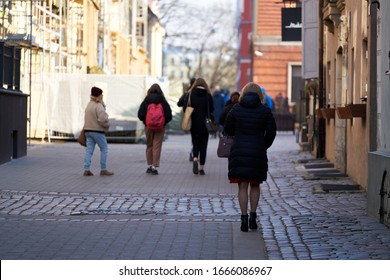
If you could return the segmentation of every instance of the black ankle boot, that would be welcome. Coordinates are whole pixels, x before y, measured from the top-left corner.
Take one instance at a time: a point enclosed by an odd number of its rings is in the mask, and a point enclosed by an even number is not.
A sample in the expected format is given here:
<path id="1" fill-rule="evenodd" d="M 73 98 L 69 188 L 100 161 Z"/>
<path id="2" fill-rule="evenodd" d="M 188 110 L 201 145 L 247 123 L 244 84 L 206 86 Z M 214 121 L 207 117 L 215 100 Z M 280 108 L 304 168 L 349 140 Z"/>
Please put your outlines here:
<path id="1" fill-rule="evenodd" d="M 256 229 L 258 228 L 256 218 L 257 217 L 256 212 L 252 212 L 250 213 L 249 224 L 249 228 L 252 229 Z"/>
<path id="2" fill-rule="evenodd" d="M 241 231 L 246 232 L 248 231 L 248 215 L 241 215 Z"/>

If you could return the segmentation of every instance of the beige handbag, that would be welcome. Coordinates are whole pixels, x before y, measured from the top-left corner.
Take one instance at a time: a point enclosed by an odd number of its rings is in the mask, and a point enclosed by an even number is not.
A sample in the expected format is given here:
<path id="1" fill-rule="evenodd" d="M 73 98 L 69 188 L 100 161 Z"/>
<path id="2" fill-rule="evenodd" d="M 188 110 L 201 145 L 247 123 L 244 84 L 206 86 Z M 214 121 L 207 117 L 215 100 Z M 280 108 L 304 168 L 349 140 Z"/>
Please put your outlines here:
<path id="1" fill-rule="evenodd" d="M 191 128 L 191 116 L 194 109 L 195 108 L 191 107 L 190 94 L 189 92 L 187 104 L 183 117 L 182 122 L 182 129 L 186 132 L 188 132 Z"/>

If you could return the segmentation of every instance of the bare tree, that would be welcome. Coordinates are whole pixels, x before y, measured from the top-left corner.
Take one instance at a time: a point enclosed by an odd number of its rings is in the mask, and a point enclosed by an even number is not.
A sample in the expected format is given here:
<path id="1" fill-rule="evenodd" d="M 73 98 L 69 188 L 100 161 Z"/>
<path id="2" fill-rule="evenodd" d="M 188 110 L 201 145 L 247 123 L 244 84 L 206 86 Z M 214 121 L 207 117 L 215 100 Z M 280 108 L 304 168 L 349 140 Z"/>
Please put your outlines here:
<path id="1" fill-rule="evenodd" d="M 188 79 L 193 76 L 206 78 L 210 85 L 217 84 L 225 88 L 234 88 L 236 71 L 237 33 L 235 27 L 235 12 L 230 5 L 223 5 L 219 3 L 208 4 L 207 7 L 195 4 L 191 2 L 183 0 L 159 0 L 160 18 L 167 29 L 166 48 L 173 48 L 181 50 L 183 57 L 183 64 L 187 67 Z"/>

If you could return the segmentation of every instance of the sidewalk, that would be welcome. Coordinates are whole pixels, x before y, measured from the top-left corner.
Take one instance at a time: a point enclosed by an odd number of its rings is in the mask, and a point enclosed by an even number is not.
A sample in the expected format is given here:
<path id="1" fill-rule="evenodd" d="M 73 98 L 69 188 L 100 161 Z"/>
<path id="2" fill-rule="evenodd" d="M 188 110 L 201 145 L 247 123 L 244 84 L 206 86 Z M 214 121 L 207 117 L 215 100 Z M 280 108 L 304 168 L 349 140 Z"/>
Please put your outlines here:
<path id="1" fill-rule="evenodd" d="M 269 178 L 263 185 L 258 214 L 260 230 L 244 233 L 240 231 L 240 213 L 236 193 L 236 185 L 229 184 L 227 177 L 227 160 L 216 157 L 217 139 L 210 139 L 206 167 L 206 176 L 192 175 L 192 166 L 188 159 L 190 144 L 190 135 L 170 136 L 164 143 L 159 176 L 146 175 L 145 148 L 144 144 L 109 144 L 108 168 L 116 173 L 111 177 L 82 177 L 84 149 L 76 143 L 60 143 L 44 144 L 36 143 L 28 149 L 28 156 L 0 165 L 0 259 L 153 259 L 157 260 L 176 259 L 188 260 L 217 259 L 227 260 L 242 259 L 298 260 L 311 259 L 390 259 L 390 230 L 366 215 L 366 199 L 363 192 L 320 192 L 320 187 L 322 183 L 353 184 L 348 177 L 334 178 L 312 178 L 301 160 L 313 161 L 313 157 L 307 152 L 300 152 L 293 134 L 278 134 L 274 144 L 269 151 Z M 99 150 L 94 154 L 92 171 L 98 175 Z"/>
<path id="2" fill-rule="evenodd" d="M 188 161 L 190 146 L 190 135 L 171 136 L 164 142 L 161 165 L 158 176 L 146 175 L 145 144 L 109 144 L 108 168 L 116 173 L 111 177 L 92 176 L 94 177 L 82 177 L 84 149 L 76 143 L 56 143 L 46 144 L 34 143 L 28 150 L 28 156 L 13 161 L 0 166 L 0 259 L 184 259 L 266 259 L 260 230 L 244 233 L 240 231 L 240 215 L 235 185 L 230 185 L 227 178 L 227 160 L 216 157 L 217 139 L 210 139 L 206 167 L 206 176 L 192 175 L 192 163 Z M 99 149 L 94 154 L 92 171 L 97 175 L 99 171 Z"/>

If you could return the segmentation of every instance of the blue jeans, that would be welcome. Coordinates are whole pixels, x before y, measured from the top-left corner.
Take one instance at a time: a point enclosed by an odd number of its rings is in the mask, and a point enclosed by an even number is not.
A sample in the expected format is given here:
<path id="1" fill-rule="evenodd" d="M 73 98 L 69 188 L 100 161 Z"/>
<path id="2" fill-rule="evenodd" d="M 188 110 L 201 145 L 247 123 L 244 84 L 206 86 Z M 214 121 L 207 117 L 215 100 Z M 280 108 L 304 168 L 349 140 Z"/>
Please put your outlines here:
<path id="1" fill-rule="evenodd" d="M 84 170 L 86 171 L 90 171 L 91 160 L 95 147 L 96 143 L 99 146 L 101 154 L 100 157 L 100 162 L 101 170 L 107 170 L 106 164 L 108 148 L 107 143 L 106 137 L 104 133 L 92 132 L 86 132 L 86 142 L 87 144 L 85 157 L 84 164 Z"/>

